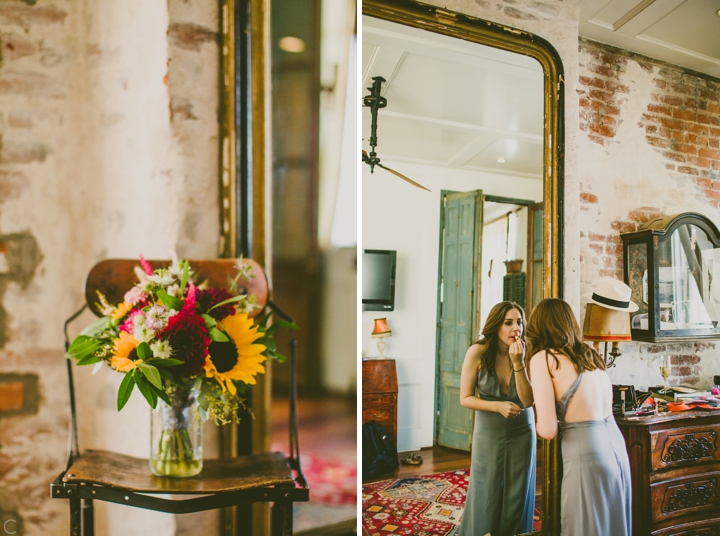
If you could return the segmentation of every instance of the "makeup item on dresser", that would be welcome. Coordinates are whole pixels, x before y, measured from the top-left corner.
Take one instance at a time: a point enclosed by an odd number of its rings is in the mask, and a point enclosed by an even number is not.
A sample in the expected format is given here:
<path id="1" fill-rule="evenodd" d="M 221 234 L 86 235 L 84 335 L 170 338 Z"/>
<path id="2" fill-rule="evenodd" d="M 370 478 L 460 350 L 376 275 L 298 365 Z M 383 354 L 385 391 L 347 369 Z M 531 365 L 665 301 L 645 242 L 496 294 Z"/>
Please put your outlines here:
<path id="1" fill-rule="evenodd" d="M 635 411 L 638 407 L 638 403 L 634 385 L 613 385 L 613 413 L 617 415 L 623 415 L 627 411 Z"/>

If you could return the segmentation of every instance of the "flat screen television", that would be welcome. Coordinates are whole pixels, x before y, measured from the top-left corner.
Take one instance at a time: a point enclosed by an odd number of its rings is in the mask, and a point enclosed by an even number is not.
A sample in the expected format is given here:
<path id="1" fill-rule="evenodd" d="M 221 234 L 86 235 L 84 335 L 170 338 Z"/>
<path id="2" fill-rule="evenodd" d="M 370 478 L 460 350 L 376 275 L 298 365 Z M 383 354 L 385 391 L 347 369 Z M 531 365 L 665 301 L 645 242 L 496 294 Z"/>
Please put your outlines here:
<path id="1" fill-rule="evenodd" d="M 363 311 L 394 311 L 394 304 L 396 265 L 396 251 L 390 250 L 382 250 L 364 249 L 362 257 L 362 305 Z"/>

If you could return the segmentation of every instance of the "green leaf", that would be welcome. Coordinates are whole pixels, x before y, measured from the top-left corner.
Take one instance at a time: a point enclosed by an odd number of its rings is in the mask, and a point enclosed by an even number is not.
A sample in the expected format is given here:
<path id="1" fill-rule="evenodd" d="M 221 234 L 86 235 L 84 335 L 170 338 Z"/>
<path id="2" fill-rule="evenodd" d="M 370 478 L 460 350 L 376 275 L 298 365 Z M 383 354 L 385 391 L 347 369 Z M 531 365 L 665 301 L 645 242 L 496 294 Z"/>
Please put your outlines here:
<path id="1" fill-rule="evenodd" d="M 285 356 L 282 354 L 275 352 L 274 357 L 277 361 L 279 363 L 283 363 L 287 360 L 286 356 Z"/>
<path id="2" fill-rule="evenodd" d="M 184 363 L 183 361 L 171 358 L 154 358 L 146 360 L 145 359 L 145 363 L 150 364 L 157 367 L 170 367 L 180 365 Z"/>
<path id="3" fill-rule="evenodd" d="M 265 334 L 270 335 L 280 328 L 286 328 L 294 330 L 300 330 L 299 326 L 293 323 L 286 321 L 282 320 L 274 321 L 272 325 L 266 329 Z"/>
<path id="4" fill-rule="evenodd" d="M 274 353 L 277 347 L 275 341 L 271 338 L 264 338 L 260 340 L 264 341 L 260 344 L 264 344 L 268 350 Z"/>
<path id="5" fill-rule="evenodd" d="M 247 296 L 245 295 L 238 295 L 223 301 L 216 304 L 208 310 L 208 312 L 216 308 L 230 303 L 234 303 L 242 300 L 247 298 Z"/>
<path id="6" fill-rule="evenodd" d="M 211 340 L 218 342 L 225 342 L 229 341 L 229 338 L 222 332 L 218 329 L 214 327 L 213 328 L 209 330 L 209 334 L 208 334 Z"/>
<path id="7" fill-rule="evenodd" d="M 189 270 L 189 261 L 185 260 L 183 268 L 183 270 L 180 289 L 182 294 L 184 294 L 188 278 Z"/>
<path id="8" fill-rule="evenodd" d="M 169 309 L 178 310 L 182 309 L 183 302 L 179 299 L 175 297 L 170 295 L 163 291 L 158 291 L 157 294 L 160 300 L 165 307 Z"/>
<path id="9" fill-rule="evenodd" d="M 255 319 L 256 324 L 262 328 L 264 328 L 268 320 L 271 316 L 272 314 L 272 310 L 261 317 Z"/>
<path id="10" fill-rule="evenodd" d="M 201 315 L 205 322 L 206 328 L 210 329 L 215 326 L 217 322 L 214 318 L 209 315 L 205 314 Z"/>
<path id="11" fill-rule="evenodd" d="M 205 410 L 209 408 L 210 403 L 210 399 L 209 398 L 205 392 L 201 392 L 198 398 L 198 403 L 200 407 L 201 408 Z"/>
<path id="12" fill-rule="evenodd" d="M 151 365 L 144 363 L 138 365 L 143 374 L 148 380 L 148 381 L 159 389 L 162 389 L 162 383 L 160 375 L 157 368 Z"/>
<path id="13" fill-rule="evenodd" d="M 158 371 L 161 377 L 162 378 L 166 380 L 174 381 L 174 375 L 168 370 L 164 368 L 158 368 Z"/>
<path id="14" fill-rule="evenodd" d="M 134 373 L 126 373 L 125 377 L 120 385 L 118 392 L 117 403 L 117 408 L 119 412 L 125 405 L 129 399 L 135 384 Z"/>
<path id="15" fill-rule="evenodd" d="M 142 375 L 137 375 L 136 382 L 139 389 L 142 394 L 149 404 L 154 410 L 157 404 L 157 394 L 152 388 L 151 384 L 148 383 Z"/>
<path id="16" fill-rule="evenodd" d="M 171 406 L 173 404 L 172 403 L 169 397 L 165 391 L 157 388 L 151 384 L 151 387 L 155 392 L 158 398 L 162 399 L 167 405 Z"/>
<path id="17" fill-rule="evenodd" d="M 92 337 L 98 334 L 108 328 L 111 324 L 112 318 L 108 316 L 104 316 L 94 321 L 87 326 L 81 331 L 80 335 L 88 336 Z"/>
<path id="18" fill-rule="evenodd" d="M 93 355 L 88 355 L 78 360 L 76 364 L 79 366 L 90 365 L 101 361 L 101 359 Z"/>
<path id="19" fill-rule="evenodd" d="M 82 335 L 76 338 L 68 349 L 65 355 L 66 357 L 74 359 L 81 359 L 95 351 L 101 344 L 98 340 Z"/>
<path id="20" fill-rule="evenodd" d="M 136 351 L 139 358 L 144 360 L 152 357 L 153 355 L 152 351 L 149 346 L 147 342 L 142 342 L 136 347 Z"/>
<path id="21" fill-rule="evenodd" d="M 197 391 L 202 392 L 203 381 L 203 377 L 201 376 L 197 378 L 196 378 L 193 386 Z"/>

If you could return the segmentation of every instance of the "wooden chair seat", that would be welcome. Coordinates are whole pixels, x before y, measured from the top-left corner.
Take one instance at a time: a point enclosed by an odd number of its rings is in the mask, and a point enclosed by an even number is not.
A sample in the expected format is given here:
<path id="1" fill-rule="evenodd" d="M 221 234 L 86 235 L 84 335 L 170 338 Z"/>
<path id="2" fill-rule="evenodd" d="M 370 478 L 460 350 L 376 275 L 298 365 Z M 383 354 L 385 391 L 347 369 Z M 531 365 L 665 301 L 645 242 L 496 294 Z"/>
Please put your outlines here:
<path id="1" fill-rule="evenodd" d="M 143 493 L 168 494 L 207 494 L 283 485 L 293 485 L 294 480 L 284 454 L 280 452 L 266 452 L 228 459 L 205 459 L 201 473 L 193 478 L 175 478 L 154 476 L 149 469 L 148 460 L 100 450 L 87 450 L 74 462 L 61 480 L 66 483 L 91 484 Z"/>

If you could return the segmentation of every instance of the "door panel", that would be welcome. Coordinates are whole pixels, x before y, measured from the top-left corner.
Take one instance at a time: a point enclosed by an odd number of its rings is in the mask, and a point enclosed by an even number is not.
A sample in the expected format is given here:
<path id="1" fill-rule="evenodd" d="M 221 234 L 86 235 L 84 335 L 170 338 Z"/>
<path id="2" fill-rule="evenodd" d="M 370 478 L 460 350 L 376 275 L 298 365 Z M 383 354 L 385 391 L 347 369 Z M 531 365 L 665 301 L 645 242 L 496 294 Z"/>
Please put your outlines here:
<path id="1" fill-rule="evenodd" d="M 460 406 L 459 397 L 460 378 L 465 352 L 474 339 L 476 308 L 478 301 L 477 274 L 480 246 L 479 241 L 478 222 L 482 221 L 482 191 L 460 193 L 445 193 L 441 234 L 442 238 L 440 283 L 442 288 L 439 310 L 437 420 L 436 437 L 437 444 L 469 451 L 473 426 L 473 412 Z"/>

